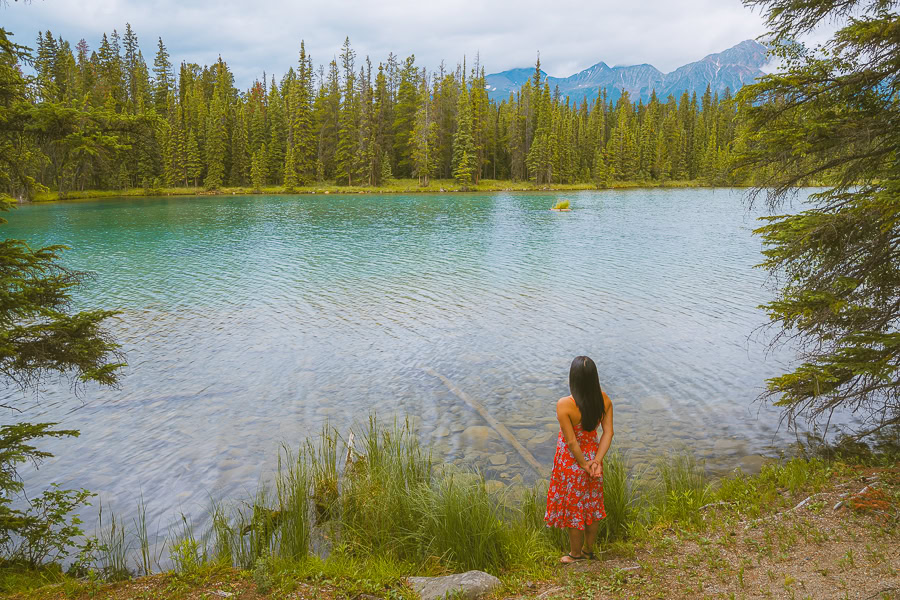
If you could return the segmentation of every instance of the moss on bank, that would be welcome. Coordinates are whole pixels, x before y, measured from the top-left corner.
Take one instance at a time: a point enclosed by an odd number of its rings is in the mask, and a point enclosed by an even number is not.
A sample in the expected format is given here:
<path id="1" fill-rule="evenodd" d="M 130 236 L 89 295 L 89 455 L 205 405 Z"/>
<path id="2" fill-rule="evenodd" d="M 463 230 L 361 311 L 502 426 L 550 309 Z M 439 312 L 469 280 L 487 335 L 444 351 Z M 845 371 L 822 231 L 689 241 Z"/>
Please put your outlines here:
<path id="1" fill-rule="evenodd" d="M 34 198 L 35 202 L 121 197 L 222 195 L 249 195 L 256 194 L 279 195 L 324 194 L 375 194 L 465 192 L 534 191 L 573 191 L 597 189 L 595 185 L 586 183 L 537 185 L 531 182 L 499 180 L 481 180 L 478 184 L 463 186 L 454 180 L 431 180 L 427 186 L 421 186 L 416 179 L 398 179 L 379 186 L 345 186 L 330 184 L 314 184 L 287 189 L 282 186 L 271 186 L 260 189 L 249 187 L 225 187 L 211 191 L 201 187 L 156 188 L 152 189 L 134 188 L 123 190 L 75 190 L 67 192 L 64 198 L 60 198 L 59 193 L 54 191 L 39 194 Z M 636 181 L 632 182 L 614 182 L 609 189 L 646 188 L 675 188 L 708 187 L 705 183 L 698 181 L 673 181 L 655 182 Z"/>

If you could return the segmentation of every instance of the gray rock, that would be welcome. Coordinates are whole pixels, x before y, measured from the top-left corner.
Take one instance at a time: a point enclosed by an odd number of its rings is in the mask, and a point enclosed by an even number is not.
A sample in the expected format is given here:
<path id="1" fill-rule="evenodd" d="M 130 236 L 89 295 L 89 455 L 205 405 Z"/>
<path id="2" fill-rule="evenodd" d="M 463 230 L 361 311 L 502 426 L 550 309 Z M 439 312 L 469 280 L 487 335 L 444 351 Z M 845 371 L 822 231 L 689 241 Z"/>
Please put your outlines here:
<path id="1" fill-rule="evenodd" d="M 553 433 L 549 432 L 545 432 L 537 435 L 527 442 L 527 447 L 533 448 L 540 445 L 548 442 L 554 437 Z"/>
<path id="2" fill-rule="evenodd" d="M 460 597 L 470 600 L 489 593 L 501 585 L 500 579 L 481 571 L 474 570 L 463 573 L 440 577 L 409 577 L 409 583 L 423 600 L 440 600 L 457 592 Z"/>
<path id="3" fill-rule="evenodd" d="M 528 440 L 535 436 L 535 431 L 528 429 L 517 429 L 512 432 L 514 436 L 520 443 Z"/>
<path id="4" fill-rule="evenodd" d="M 489 480 L 485 482 L 485 488 L 488 493 L 493 494 L 497 493 L 503 490 L 506 486 L 502 481 L 496 480 Z"/>
<path id="5" fill-rule="evenodd" d="M 490 461 L 492 465 L 497 466 L 504 465 L 508 462 L 508 457 L 504 454 L 495 454 L 490 456 Z"/>
<path id="6" fill-rule="evenodd" d="M 445 426 L 441 426 L 434 430 L 433 435 L 439 438 L 447 437 L 450 433 L 450 429 Z"/>
<path id="7" fill-rule="evenodd" d="M 721 438 L 714 443 L 713 447 L 713 451 L 718 454 L 732 454 L 737 453 L 741 450 L 746 447 L 746 442 L 738 439 L 733 439 Z"/>
<path id="8" fill-rule="evenodd" d="M 748 455 L 741 458 L 739 464 L 742 470 L 751 474 L 757 474 L 761 471 L 762 467 L 768 460 L 767 458 L 761 455 Z"/>
<path id="9" fill-rule="evenodd" d="M 483 448 L 489 440 L 499 439 L 499 434 L 490 427 L 477 425 L 473 425 L 465 429 L 462 436 L 467 444 L 475 448 Z"/>

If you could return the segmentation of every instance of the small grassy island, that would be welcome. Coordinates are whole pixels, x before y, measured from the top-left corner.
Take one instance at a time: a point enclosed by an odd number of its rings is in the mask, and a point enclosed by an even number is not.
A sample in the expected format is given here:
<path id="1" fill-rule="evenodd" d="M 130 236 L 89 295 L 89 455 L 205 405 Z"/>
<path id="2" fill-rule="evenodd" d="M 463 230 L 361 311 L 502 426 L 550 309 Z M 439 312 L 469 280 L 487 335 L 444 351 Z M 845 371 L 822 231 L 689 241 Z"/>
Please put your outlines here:
<path id="1" fill-rule="evenodd" d="M 562 212 L 566 212 L 570 211 L 570 202 L 567 198 L 566 200 L 561 200 L 556 203 L 551 209 L 553 211 Z"/>

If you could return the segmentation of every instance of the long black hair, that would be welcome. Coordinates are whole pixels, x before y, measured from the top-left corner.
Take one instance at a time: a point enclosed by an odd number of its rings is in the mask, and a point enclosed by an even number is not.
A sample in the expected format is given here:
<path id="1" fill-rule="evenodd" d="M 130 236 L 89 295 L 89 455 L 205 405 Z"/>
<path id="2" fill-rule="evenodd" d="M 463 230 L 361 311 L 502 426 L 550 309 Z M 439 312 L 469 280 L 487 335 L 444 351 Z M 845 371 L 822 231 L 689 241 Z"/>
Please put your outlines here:
<path id="1" fill-rule="evenodd" d="M 582 416 L 581 426 L 586 431 L 594 431 L 604 416 L 605 406 L 597 369 L 593 360 L 586 356 L 577 356 L 571 363 L 569 375 L 569 385 L 571 393 Z"/>

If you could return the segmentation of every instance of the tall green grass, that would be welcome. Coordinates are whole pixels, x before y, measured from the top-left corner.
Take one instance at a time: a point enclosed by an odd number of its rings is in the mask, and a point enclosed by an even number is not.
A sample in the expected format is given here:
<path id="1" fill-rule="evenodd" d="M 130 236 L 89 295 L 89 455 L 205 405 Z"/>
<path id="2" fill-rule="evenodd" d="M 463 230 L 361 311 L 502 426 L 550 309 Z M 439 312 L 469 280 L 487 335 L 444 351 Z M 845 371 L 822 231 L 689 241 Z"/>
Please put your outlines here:
<path id="1" fill-rule="evenodd" d="M 388 580 L 401 572 L 434 573 L 481 568 L 490 572 L 535 569 L 568 548 L 567 532 L 545 527 L 547 484 L 544 480 L 529 488 L 490 493 L 481 474 L 436 464 L 429 450 L 421 445 L 409 421 L 381 424 L 373 415 L 363 427 L 354 429 L 352 446 L 333 428 L 326 426 L 319 437 L 294 450 L 281 447 L 275 471 L 248 501 L 212 502 L 204 535 L 197 535 L 191 522 L 183 516 L 177 531 L 165 536 L 170 564 L 178 574 L 189 575 L 220 566 L 236 566 L 253 572 L 261 588 L 276 584 L 279 570 L 309 571 L 313 566 L 323 572 L 333 568 L 334 560 Z M 670 525 L 702 526 L 705 505 L 726 502 L 752 515 L 764 510 L 770 500 L 822 486 L 832 472 L 822 460 L 801 458 L 766 465 L 757 477 L 736 474 L 712 485 L 702 462 L 686 451 L 661 457 L 645 470 L 631 469 L 625 455 L 613 449 L 604 460 L 604 499 L 607 516 L 600 524 L 598 540 L 601 545 L 618 544 Z M 102 569 L 111 579 L 127 573 L 128 552 L 137 548 L 137 571 L 148 574 L 159 559 L 150 547 L 146 511 L 142 498 L 132 532 L 138 543 L 131 544 L 118 518 L 104 514 Z"/>
<path id="2" fill-rule="evenodd" d="M 365 553 L 387 553 L 400 559 L 421 559 L 423 546 L 420 533 L 423 517 L 424 495 L 431 489 L 434 475 L 431 454 L 420 446 L 414 432 L 407 421 L 401 424 L 395 422 L 392 427 L 381 427 L 373 415 L 365 429 L 358 432 L 361 440 L 361 451 L 351 451 L 349 464 L 345 464 L 343 483 L 341 490 L 341 526 L 342 540 L 352 549 Z"/>
<path id="3" fill-rule="evenodd" d="M 699 508 L 710 502 L 713 496 L 713 489 L 707 477 L 704 465 L 700 463 L 692 453 L 685 451 L 673 455 L 661 456 L 656 459 L 655 477 L 646 495 L 649 505 L 650 519 L 656 523 L 672 523 L 682 521 L 695 521 L 701 517 Z"/>
<path id="4" fill-rule="evenodd" d="M 599 540 L 608 541 L 622 539 L 627 536 L 629 523 L 634 519 L 636 507 L 636 488 L 629 480 L 628 469 L 625 457 L 617 450 L 611 450 L 604 459 L 603 485 L 604 505 L 606 512 L 606 518 L 601 522 L 598 534 Z"/>
<path id="5" fill-rule="evenodd" d="M 510 564 L 508 548 L 509 523 L 504 520 L 503 504 L 487 493 L 483 477 L 468 478 L 451 475 L 438 481 L 434 485 L 420 487 L 414 500 L 420 521 L 419 529 L 415 533 L 417 543 L 421 548 L 422 558 L 436 557 L 441 563 L 467 570 L 477 569 L 497 571 Z"/>
<path id="6" fill-rule="evenodd" d="M 120 518 L 113 512 L 107 509 L 106 524 L 104 526 L 104 511 L 102 501 L 99 508 L 98 538 L 99 561 L 100 571 L 107 580 L 114 581 L 128 579 L 130 575 L 128 568 L 128 559 L 131 549 L 127 533 Z"/>

